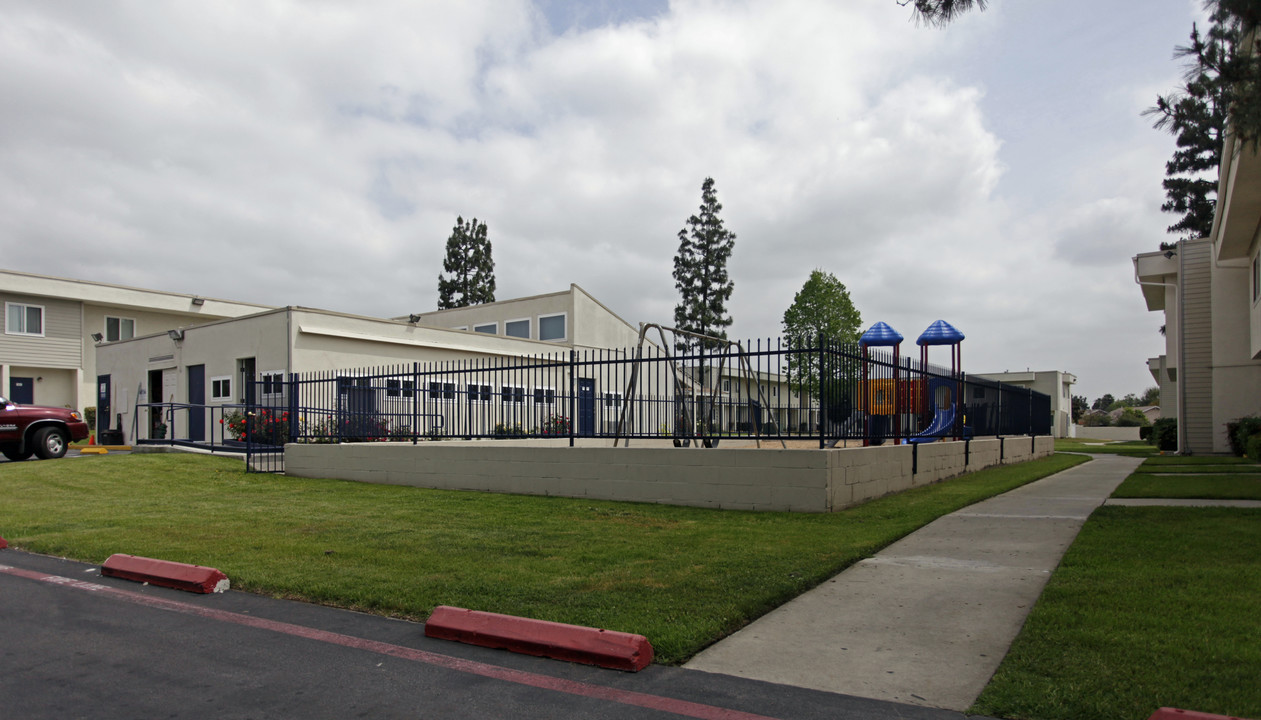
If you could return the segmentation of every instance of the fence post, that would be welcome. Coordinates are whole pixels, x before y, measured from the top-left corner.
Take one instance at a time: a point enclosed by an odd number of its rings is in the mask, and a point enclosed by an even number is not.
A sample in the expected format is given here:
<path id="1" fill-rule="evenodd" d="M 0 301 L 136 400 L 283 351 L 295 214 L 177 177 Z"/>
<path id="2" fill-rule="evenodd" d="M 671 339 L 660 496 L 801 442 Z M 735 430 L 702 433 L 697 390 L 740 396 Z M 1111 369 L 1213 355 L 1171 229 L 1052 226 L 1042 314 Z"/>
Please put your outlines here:
<path id="1" fill-rule="evenodd" d="M 570 405 L 568 429 L 569 441 L 569 447 L 574 447 L 575 443 L 575 430 L 578 419 L 576 409 L 576 366 L 577 350 L 571 350 L 569 367 L 570 389 L 569 395 Z"/>
<path id="2" fill-rule="evenodd" d="M 825 398 L 827 394 L 824 390 L 824 363 L 825 355 L 823 334 L 819 333 L 816 337 L 818 348 L 817 356 L 818 378 L 816 385 L 817 396 L 815 400 L 818 406 L 818 420 L 819 449 L 824 449 L 826 444 L 825 435 Z"/>
<path id="3" fill-rule="evenodd" d="M 289 420 L 287 424 L 289 442 L 296 442 L 298 435 L 299 414 L 298 409 L 300 407 L 298 394 L 300 386 L 298 380 L 298 375 L 290 372 L 289 377 L 288 408 Z"/>
<path id="4" fill-rule="evenodd" d="M 411 419 L 412 441 L 414 446 L 418 443 L 419 423 L 418 400 L 423 397 L 420 393 L 419 370 L 419 362 L 413 362 L 412 383 L 411 412 Z"/>

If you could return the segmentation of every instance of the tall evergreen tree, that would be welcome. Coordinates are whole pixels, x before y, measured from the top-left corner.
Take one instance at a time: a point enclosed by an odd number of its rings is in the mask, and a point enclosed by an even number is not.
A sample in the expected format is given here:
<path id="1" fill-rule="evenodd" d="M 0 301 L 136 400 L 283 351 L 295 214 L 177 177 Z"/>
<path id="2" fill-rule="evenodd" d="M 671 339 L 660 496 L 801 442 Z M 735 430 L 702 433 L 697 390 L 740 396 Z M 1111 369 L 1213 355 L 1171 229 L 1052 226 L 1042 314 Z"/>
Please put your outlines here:
<path id="1" fill-rule="evenodd" d="M 970 10 L 974 7 L 983 11 L 986 6 L 986 0 L 896 0 L 900 6 L 912 5 L 917 20 L 932 25 L 946 25 L 960 15 Z"/>
<path id="2" fill-rule="evenodd" d="M 1208 236 L 1211 232 L 1216 200 L 1217 178 L 1227 121 L 1226 84 L 1219 70 L 1233 52 L 1239 30 L 1219 8 L 1212 16 L 1208 32 L 1201 37 L 1198 27 L 1193 26 L 1190 45 L 1176 48 L 1175 55 L 1191 58 L 1184 84 L 1177 92 L 1157 98 L 1156 106 L 1145 112 L 1157 117 L 1156 128 L 1168 130 L 1176 136 L 1176 150 L 1166 165 L 1167 176 L 1162 182 L 1167 198 L 1161 210 L 1181 215 L 1179 220 L 1167 228 L 1168 232 L 1189 240 Z"/>
<path id="3" fill-rule="evenodd" d="M 447 242 L 443 267 L 448 276 L 440 273 L 438 285 L 439 296 L 438 309 L 448 309 L 493 302 L 496 288 L 491 244 L 487 235 L 487 226 L 474 218 L 466 223 L 462 217 L 457 217 L 457 221 Z"/>
<path id="4" fill-rule="evenodd" d="M 726 267 L 737 235 L 725 229 L 719 214 L 723 206 L 718 202 L 713 178 L 705 178 L 702 187 L 702 199 L 699 214 L 690 216 L 678 234 L 679 248 L 674 260 L 673 278 L 682 298 L 675 310 L 675 327 L 694 333 L 726 338 L 726 329 L 732 322 L 725 305 L 732 293 L 734 284 L 730 279 Z M 676 348 L 682 351 L 699 346 L 697 342 L 680 339 Z"/>

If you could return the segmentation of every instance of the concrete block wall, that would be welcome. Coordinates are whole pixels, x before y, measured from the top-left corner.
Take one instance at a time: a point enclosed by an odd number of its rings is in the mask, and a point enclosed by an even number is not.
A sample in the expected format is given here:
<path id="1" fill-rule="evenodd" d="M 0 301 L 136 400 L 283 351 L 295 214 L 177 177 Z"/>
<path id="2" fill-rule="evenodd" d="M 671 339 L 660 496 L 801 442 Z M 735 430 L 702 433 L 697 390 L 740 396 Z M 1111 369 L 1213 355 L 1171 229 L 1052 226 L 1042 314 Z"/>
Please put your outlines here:
<path id="1" fill-rule="evenodd" d="M 761 511 L 828 512 L 993 465 L 1015 463 L 1051 454 L 1054 439 L 1024 437 L 935 443 L 831 450 L 642 448 L 538 446 L 516 443 L 374 443 L 338 445 L 298 444 L 286 446 L 286 473 L 293 476 L 331 478 L 442 489 L 559 496 Z"/>

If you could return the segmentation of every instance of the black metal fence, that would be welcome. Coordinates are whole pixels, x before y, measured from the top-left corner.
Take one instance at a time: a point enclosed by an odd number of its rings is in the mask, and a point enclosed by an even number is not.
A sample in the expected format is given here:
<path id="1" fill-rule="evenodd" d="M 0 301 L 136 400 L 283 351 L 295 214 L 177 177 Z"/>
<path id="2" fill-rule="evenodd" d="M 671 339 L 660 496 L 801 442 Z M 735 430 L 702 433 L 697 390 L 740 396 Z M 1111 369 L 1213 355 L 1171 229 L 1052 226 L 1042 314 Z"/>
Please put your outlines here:
<path id="1" fill-rule="evenodd" d="M 1024 388 L 972 377 L 881 350 L 812 340 L 796 342 L 781 339 L 673 354 L 650 344 L 631 350 L 594 349 L 528 357 L 487 358 L 262 377 L 246 384 L 244 404 L 200 406 L 172 403 L 147 405 L 152 442 L 207 444 L 216 449 L 245 450 L 252 469 L 281 470 L 285 443 L 412 442 L 483 438 L 544 438 L 565 440 L 655 438 L 672 440 L 675 445 L 713 447 L 725 439 L 810 440 L 825 448 L 846 440 L 874 444 L 992 436 L 1049 435 L 1052 425 L 1050 397 Z M 156 429 L 152 417 L 165 418 Z"/>

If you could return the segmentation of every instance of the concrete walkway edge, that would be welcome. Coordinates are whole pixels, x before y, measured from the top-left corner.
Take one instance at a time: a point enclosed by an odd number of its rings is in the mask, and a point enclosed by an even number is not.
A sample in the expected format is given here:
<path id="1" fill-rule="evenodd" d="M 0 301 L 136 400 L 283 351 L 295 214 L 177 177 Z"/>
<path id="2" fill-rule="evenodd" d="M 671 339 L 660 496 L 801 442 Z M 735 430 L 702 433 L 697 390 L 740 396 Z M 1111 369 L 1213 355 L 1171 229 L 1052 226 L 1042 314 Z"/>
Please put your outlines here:
<path id="1" fill-rule="evenodd" d="M 1005 655 L 1050 576 L 1088 517 L 1143 460 L 1118 456 L 1097 456 L 1089 462 L 946 515 L 763 617 L 696 656 L 687 668 L 871 698 L 963 711 L 973 703 Z"/>

